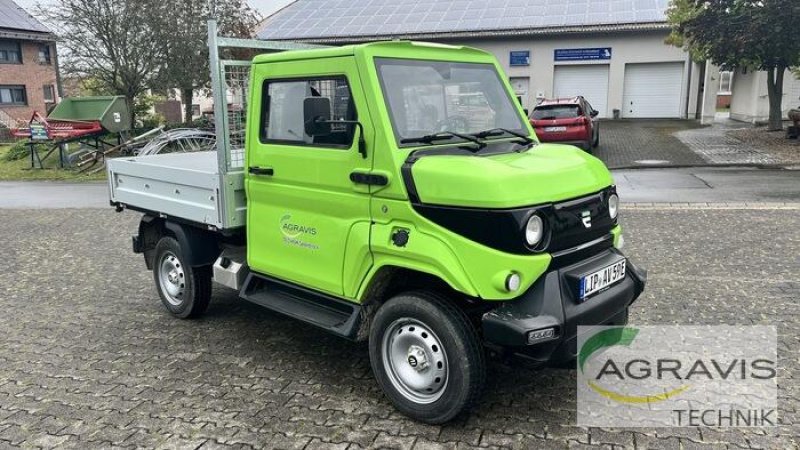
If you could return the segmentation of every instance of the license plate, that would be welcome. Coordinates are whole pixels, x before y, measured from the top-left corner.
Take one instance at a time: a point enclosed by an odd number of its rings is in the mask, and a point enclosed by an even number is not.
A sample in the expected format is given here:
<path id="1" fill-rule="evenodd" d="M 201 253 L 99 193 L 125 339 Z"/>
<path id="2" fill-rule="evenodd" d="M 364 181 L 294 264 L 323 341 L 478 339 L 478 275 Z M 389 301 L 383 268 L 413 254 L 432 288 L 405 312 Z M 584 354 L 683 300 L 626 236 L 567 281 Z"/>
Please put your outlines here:
<path id="1" fill-rule="evenodd" d="M 561 132 L 566 131 L 566 127 L 564 126 L 557 126 L 553 127 L 545 127 L 544 130 L 546 132 Z"/>
<path id="2" fill-rule="evenodd" d="M 620 281 L 626 276 L 626 260 L 623 259 L 593 273 L 587 275 L 581 278 L 579 296 L 581 301 L 585 301 L 588 297 L 603 290 Z"/>

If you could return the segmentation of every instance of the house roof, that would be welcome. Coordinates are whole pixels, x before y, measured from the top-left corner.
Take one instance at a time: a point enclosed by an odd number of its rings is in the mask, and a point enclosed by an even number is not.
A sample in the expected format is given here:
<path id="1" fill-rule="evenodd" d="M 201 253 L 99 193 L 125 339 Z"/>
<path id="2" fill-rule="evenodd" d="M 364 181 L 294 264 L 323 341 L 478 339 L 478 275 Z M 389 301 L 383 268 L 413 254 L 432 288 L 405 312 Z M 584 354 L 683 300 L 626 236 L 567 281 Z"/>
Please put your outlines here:
<path id="1" fill-rule="evenodd" d="M 51 30 L 44 25 L 26 11 L 19 6 L 12 0 L 0 0 L 0 30 L 5 29 L 30 33 L 39 33 L 52 34 Z"/>
<path id="2" fill-rule="evenodd" d="M 668 29 L 665 14 L 670 0 L 507 0 L 491 2 L 479 0 L 365 0 L 356 2 L 349 0 L 297 0 L 269 17 L 261 25 L 257 37 L 269 40 L 300 40 L 320 42 L 354 41 L 395 37 L 409 38 L 520 35 L 574 32 L 607 32 L 631 30 Z"/>

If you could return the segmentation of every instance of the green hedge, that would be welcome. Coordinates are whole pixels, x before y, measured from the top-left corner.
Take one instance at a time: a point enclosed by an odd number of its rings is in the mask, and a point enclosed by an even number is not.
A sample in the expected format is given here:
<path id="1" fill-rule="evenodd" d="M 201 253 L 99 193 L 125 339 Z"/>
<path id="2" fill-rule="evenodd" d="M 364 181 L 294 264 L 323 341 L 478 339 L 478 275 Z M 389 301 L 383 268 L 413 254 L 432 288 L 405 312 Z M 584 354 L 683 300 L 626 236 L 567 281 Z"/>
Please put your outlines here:
<path id="1" fill-rule="evenodd" d="M 27 141 L 16 141 L 6 153 L 3 157 L 3 161 L 15 161 L 20 160 L 26 158 L 30 156 L 30 147 L 26 145 Z M 48 146 L 44 144 L 34 144 L 38 147 L 38 151 L 47 150 Z"/>

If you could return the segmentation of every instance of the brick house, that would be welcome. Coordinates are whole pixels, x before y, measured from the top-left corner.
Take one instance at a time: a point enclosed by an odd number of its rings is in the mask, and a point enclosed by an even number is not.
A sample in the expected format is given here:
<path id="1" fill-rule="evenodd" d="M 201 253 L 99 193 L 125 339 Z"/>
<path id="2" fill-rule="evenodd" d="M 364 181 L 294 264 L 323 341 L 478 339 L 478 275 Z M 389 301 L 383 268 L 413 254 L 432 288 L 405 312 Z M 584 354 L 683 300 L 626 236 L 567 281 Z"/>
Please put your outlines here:
<path id="1" fill-rule="evenodd" d="M 56 37 L 49 29 L 11 0 L 0 0 L 0 128 L 15 126 L 17 121 L 27 121 L 35 110 L 45 115 L 61 98 L 58 71 L 58 62 L 56 52 Z"/>

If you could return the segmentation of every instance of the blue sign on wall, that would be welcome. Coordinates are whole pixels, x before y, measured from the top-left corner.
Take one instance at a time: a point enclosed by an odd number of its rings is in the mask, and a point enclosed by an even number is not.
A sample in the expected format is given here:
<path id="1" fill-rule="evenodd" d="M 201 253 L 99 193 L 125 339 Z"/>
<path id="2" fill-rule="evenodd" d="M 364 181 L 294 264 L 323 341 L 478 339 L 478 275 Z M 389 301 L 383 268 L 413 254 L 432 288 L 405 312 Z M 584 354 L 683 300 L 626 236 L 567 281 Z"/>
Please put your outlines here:
<path id="1" fill-rule="evenodd" d="M 554 61 L 574 61 L 597 60 L 610 60 L 612 55 L 612 48 L 581 48 L 577 49 L 554 49 Z"/>
<path id="2" fill-rule="evenodd" d="M 530 51 L 526 50 L 527 51 L 510 51 L 510 66 L 526 66 L 530 65 Z"/>

